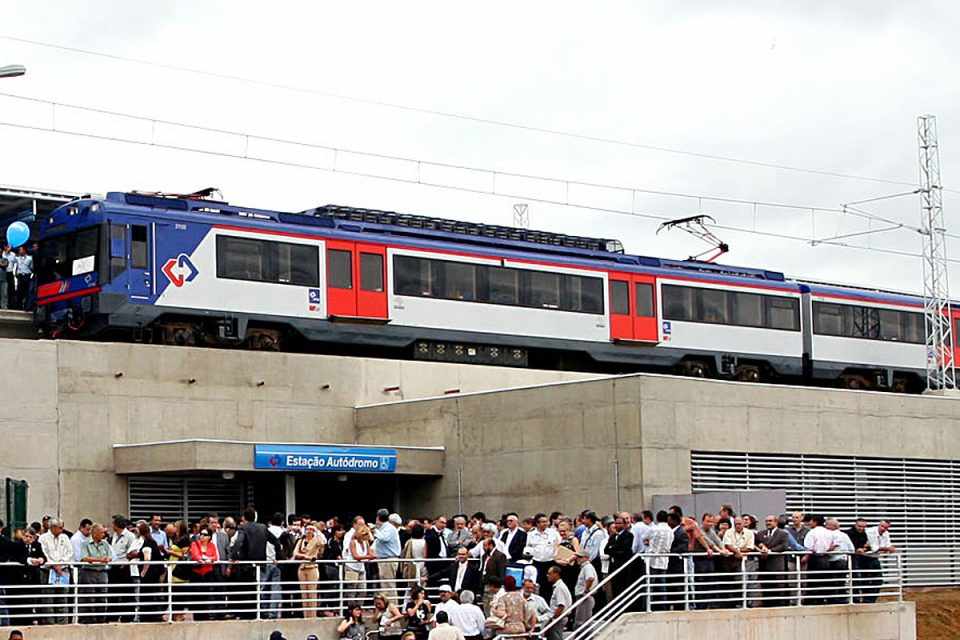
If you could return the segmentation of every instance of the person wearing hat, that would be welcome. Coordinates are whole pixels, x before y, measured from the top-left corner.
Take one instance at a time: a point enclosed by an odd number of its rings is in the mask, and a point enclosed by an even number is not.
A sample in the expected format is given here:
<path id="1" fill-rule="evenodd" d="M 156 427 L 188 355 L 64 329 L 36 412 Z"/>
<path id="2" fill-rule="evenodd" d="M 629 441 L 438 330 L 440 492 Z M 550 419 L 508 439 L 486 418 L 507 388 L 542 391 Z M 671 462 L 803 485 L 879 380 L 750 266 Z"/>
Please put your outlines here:
<path id="1" fill-rule="evenodd" d="M 583 598 L 574 613 L 574 629 L 578 628 L 592 617 L 595 604 L 593 595 L 587 596 L 592 588 L 597 584 L 598 578 L 596 570 L 590 560 L 588 551 L 580 551 L 575 555 L 580 568 L 574 594 L 574 602 L 579 601 Z"/>
<path id="2" fill-rule="evenodd" d="M 451 618 L 454 616 L 450 616 L 451 612 L 460 606 L 455 597 L 456 594 L 449 584 L 444 583 L 440 585 L 438 589 L 439 593 L 440 601 L 435 607 L 435 612 L 445 611 Z"/>

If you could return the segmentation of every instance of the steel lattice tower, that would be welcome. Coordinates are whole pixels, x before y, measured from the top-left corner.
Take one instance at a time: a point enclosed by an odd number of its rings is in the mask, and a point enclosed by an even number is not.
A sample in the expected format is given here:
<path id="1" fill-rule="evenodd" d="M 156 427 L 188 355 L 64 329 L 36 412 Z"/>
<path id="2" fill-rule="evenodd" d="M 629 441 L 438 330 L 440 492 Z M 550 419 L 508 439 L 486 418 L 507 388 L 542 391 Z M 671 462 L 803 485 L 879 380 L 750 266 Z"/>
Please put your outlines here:
<path id="1" fill-rule="evenodd" d="M 954 361 L 954 345 L 950 307 L 944 219 L 942 205 L 942 192 L 940 172 L 940 158 L 935 115 L 923 115 L 918 117 L 918 131 L 921 197 L 922 201 L 921 230 L 923 238 L 923 262 L 925 330 L 927 353 L 927 390 L 956 389 Z"/>

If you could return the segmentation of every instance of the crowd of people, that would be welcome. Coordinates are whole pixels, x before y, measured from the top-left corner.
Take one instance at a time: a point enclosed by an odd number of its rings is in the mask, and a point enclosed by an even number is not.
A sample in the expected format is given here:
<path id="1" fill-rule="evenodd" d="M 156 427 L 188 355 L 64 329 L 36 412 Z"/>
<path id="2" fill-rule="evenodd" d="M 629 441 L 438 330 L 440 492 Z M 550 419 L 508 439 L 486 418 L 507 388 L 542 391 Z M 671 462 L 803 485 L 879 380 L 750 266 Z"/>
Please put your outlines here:
<path id="1" fill-rule="evenodd" d="M 15 309 L 22 310 L 28 308 L 31 285 L 34 272 L 33 255 L 24 245 L 14 250 L 9 244 L 5 244 L 0 252 L 0 272 L 4 276 L 0 281 L 0 307 L 7 309 Z M 35 244 L 32 251 L 36 250 Z"/>
<path id="2" fill-rule="evenodd" d="M 0 604 L 0 624 L 83 622 L 343 616 L 338 630 L 344 638 L 359 640 L 372 630 L 389 637 L 411 633 L 414 640 L 450 640 L 545 629 L 558 640 L 566 626 L 578 627 L 591 617 L 595 609 L 636 584 L 644 584 L 630 600 L 633 610 L 770 606 L 846 602 L 852 592 L 855 602 L 875 602 L 882 579 L 880 555 L 894 552 L 887 520 L 870 527 L 860 518 L 845 532 L 836 520 L 815 515 L 767 516 L 762 523 L 750 514 L 736 515 L 729 505 L 694 520 L 676 506 L 663 512 L 618 513 L 602 518 L 588 510 L 574 516 L 542 513 L 523 519 L 511 512 L 494 521 L 482 513 L 404 520 L 382 508 L 369 525 L 363 515 L 346 522 L 276 514 L 263 524 L 252 506 L 237 519 L 212 514 L 193 523 L 163 521 L 161 516 L 135 522 L 118 515 L 106 526 L 84 518 L 72 533 L 57 518 L 47 518 L 0 540 L 4 592 Z M 81 606 L 70 610 L 75 581 Z M 806 574 L 802 590 L 797 590 L 796 571 Z"/>

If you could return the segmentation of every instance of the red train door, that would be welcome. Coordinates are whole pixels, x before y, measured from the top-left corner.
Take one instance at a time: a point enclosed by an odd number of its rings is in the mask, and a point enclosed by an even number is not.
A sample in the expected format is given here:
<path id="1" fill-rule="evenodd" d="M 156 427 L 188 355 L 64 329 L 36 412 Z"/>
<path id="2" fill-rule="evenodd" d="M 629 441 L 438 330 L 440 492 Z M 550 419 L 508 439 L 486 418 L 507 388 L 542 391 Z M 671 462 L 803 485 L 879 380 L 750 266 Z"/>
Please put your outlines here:
<path id="1" fill-rule="evenodd" d="M 384 246 L 331 240 L 326 242 L 326 264 L 328 316 L 346 319 L 364 319 L 385 321 L 387 317 L 386 273 L 385 250 Z"/>
<path id="2" fill-rule="evenodd" d="M 612 341 L 632 341 L 634 337 L 634 324 L 631 314 L 631 298 L 630 294 L 631 284 L 631 278 L 630 274 L 611 273 L 609 277 L 610 327 Z"/>
<path id="3" fill-rule="evenodd" d="M 656 281 L 653 276 L 633 275 L 631 288 L 632 300 L 631 310 L 633 314 L 633 339 L 637 341 L 657 343 L 659 339 L 659 327 L 657 319 L 657 308 Z"/>
<path id="4" fill-rule="evenodd" d="M 365 318 L 381 320 L 387 320 L 386 265 L 385 247 L 381 245 L 373 245 L 357 243 L 356 248 L 356 276 L 355 281 L 359 283 L 357 291 L 357 304 L 356 315 Z"/>
<path id="5" fill-rule="evenodd" d="M 354 243 L 328 240 L 326 244 L 326 275 L 327 297 L 327 314 L 331 317 L 355 317 L 357 313 L 357 303 L 355 269 L 354 265 L 355 261 L 356 248 Z"/>

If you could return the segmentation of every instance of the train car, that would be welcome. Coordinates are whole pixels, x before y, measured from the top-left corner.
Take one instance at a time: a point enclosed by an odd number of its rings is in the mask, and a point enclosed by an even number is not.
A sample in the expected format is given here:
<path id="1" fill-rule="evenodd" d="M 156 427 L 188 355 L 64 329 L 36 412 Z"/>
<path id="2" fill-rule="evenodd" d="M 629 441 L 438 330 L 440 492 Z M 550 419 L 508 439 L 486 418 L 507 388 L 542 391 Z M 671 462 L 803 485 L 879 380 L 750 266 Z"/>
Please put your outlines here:
<path id="1" fill-rule="evenodd" d="M 785 380 L 891 387 L 913 371 L 916 343 L 884 344 L 889 354 L 875 360 L 871 354 L 880 343 L 864 337 L 816 333 L 816 322 L 826 332 L 828 307 L 844 295 L 840 288 L 794 282 L 775 271 L 626 255 L 619 242 L 331 205 L 296 213 L 244 208 L 207 200 L 129 193 L 69 202 L 40 221 L 36 322 L 47 335 L 137 340 L 184 345 L 234 346 L 255 349 L 301 349 L 368 353 L 444 361 L 616 371 L 651 370 L 754 381 Z M 883 314 L 906 312 L 914 302 L 860 292 L 863 303 Z M 904 336 L 915 337 L 915 324 L 908 318 Z"/>

